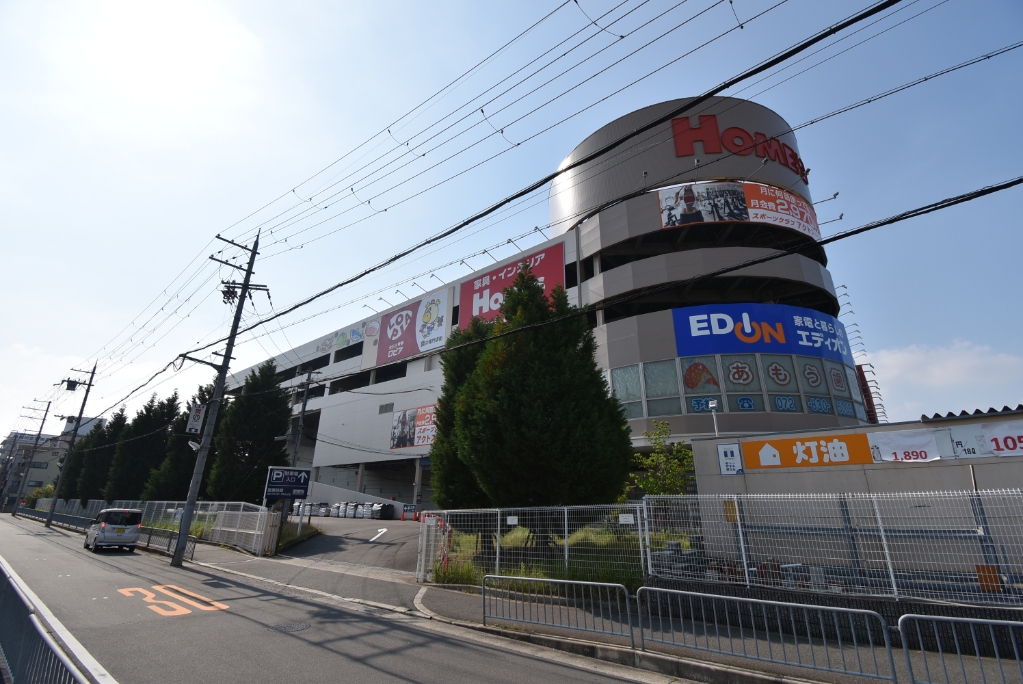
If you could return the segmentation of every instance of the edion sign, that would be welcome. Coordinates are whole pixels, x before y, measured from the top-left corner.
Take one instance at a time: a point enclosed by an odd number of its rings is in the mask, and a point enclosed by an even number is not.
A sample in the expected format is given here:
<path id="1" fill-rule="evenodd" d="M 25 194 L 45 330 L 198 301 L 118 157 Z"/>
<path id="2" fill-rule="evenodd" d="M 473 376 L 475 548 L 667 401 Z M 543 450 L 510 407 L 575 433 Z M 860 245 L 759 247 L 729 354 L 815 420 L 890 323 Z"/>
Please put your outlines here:
<path id="1" fill-rule="evenodd" d="M 761 132 L 751 133 L 742 128 L 734 126 L 720 131 L 716 115 L 699 115 L 699 127 L 692 127 L 688 116 L 672 119 L 672 126 L 676 157 L 695 156 L 694 142 L 701 142 L 705 154 L 721 154 L 723 149 L 740 156 L 747 156 L 751 154 L 780 163 L 796 173 L 804 183 L 808 184 L 808 170 L 796 151 L 788 145 Z"/>
<path id="2" fill-rule="evenodd" d="M 500 307 L 504 300 L 504 290 L 510 287 L 518 274 L 522 262 L 526 262 L 548 294 L 558 285 L 564 285 L 564 243 L 558 243 L 540 251 L 530 254 L 487 273 L 475 275 L 472 279 L 462 282 L 460 286 L 459 309 L 459 320 L 466 323 L 474 316 L 490 321 L 498 316 Z"/>

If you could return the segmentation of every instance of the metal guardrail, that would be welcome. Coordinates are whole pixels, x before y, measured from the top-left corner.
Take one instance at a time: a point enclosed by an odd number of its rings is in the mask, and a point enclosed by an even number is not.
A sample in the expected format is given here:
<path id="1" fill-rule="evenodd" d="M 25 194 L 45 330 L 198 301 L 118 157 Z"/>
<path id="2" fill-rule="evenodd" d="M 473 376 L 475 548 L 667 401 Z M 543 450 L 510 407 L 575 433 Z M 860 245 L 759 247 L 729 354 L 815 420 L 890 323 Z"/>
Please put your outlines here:
<path id="1" fill-rule="evenodd" d="M 975 682 L 1023 682 L 1023 637 L 1023 622 L 1017 622 L 906 614 L 901 617 L 898 624 L 911 684 L 965 684 Z"/>
<path id="2" fill-rule="evenodd" d="M 178 531 L 144 526 L 140 530 L 139 540 L 137 546 L 170 554 L 173 550 L 178 535 Z M 92 523 L 94 519 L 64 514 L 54 514 L 53 523 L 58 526 L 78 531 L 85 532 Z M 18 514 L 26 518 L 38 521 L 45 521 L 47 512 L 19 507 Z M 196 537 L 189 535 L 185 552 L 189 559 L 194 559 L 195 547 L 197 541 Z"/>
<path id="3" fill-rule="evenodd" d="M 641 649 L 645 650 L 648 641 L 818 670 L 897 682 L 897 677 L 887 626 L 883 617 L 873 611 L 816 606 L 722 596 L 641 586 L 636 595 Z"/>
<path id="4" fill-rule="evenodd" d="M 88 684 L 89 680 L 82 674 L 45 630 L 35 613 L 35 607 L 0 566 L 0 681 L 10 681 L 14 684 Z"/>
<path id="5" fill-rule="evenodd" d="M 613 635 L 628 638 L 631 646 L 635 647 L 630 604 L 631 600 L 625 587 L 619 584 L 541 579 L 488 575 L 483 578 L 482 588 L 483 600 L 483 623 L 487 624 L 487 618 Z"/>

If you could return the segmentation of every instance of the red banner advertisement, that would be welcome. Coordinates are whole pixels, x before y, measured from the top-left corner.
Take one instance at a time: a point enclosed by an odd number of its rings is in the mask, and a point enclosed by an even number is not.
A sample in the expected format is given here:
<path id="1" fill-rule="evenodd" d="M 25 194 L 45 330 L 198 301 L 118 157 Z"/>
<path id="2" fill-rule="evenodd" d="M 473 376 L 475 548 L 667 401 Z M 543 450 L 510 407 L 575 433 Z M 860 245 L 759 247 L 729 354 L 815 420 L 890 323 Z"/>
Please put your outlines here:
<path id="1" fill-rule="evenodd" d="M 390 449 L 396 449 L 432 445 L 436 434 L 436 427 L 435 420 L 436 404 L 399 411 L 393 413 L 390 437 Z"/>
<path id="2" fill-rule="evenodd" d="M 816 240 L 820 239 L 820 233 L 815 212 L 811 204 L 793 193 L 774 187 L 752 182 L 722 182 L 718 183 L 698 183 L 674 186 L 657 191 L 657 195 L 663 228 L 672 228 L 688 224 L 726 222 L 756 222 L 769 223 L 797 231 Z"/>
<path id="3" fill-rule="evenodd" d="M 394 311 L 383 315 L 380 322 L 380 334 L 376 361 L 378 365 L 394 361 L 423 352 L 444 347 L 448 332 L 446 316 L 448 298 L 446 289 Z"/>
<path id="4" fill-rule="evenodd" d="M 558 285 L 564 286 L 564 243 L 559 243 L 487 273 L 460 283 L 459 320 L 467 322 L 474 316 L 487 320 L 492 320 L 498 316 L 500 307 L 504 300 L 503 290 L 511 286 L 518 273 L 522 262 L 526 260 L 534 274 L 545 288 L 545 292 L 549 293 Z"/>

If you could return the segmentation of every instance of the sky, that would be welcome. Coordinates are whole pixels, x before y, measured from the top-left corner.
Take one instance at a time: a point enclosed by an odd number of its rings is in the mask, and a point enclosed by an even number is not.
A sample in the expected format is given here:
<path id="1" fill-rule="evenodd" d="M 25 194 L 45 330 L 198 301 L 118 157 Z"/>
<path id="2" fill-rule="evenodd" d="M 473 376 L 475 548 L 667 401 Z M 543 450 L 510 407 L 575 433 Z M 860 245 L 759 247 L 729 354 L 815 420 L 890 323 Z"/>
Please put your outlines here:
<path id="1" fill-rule="evenodd" d="M 82 396 L 56 384 L 99 364 L 87 414 L 118 407 L 127 395 L 181 353 L 227 334 L 231 311 L 219 294 L 219 282 L 241 274 L 206 257 L 239 261 L 244 254 L 213 236 L 247 242 L 263 231 L 254 281 L 269 286 L 273 301 L 259 294 L 245 312 L 249 322 L 286 307 L 464 219 L 550 172 L 586 135 L 619 116 L 655 102 L 697 95 L 868 5 L 864 2 L 717 0 L 525 0 L 514 3 L 363 1 L 290 3 L 194 1 L 149 3 L 109 2 L 0 3 L 0 287 L 0 429 L 36 430 L 28 407 L 53 399 L 52 415 L 75 414 Z M 845 303 L 841 320 L 858 327 L 891 420 L 1023 403 L 1023 307 L 1018 304 L 1023 186 L 831 245 L 828 265 Z M 1021 48 L 798 131 L 815 201 L 841 193 L 817 209 L 826 235 L 1023 174 L 1023 136 L 1019 135 Z M 874 19 L 824 42 L 819 52 L 725 93 L 762 103 L 795 125 L 1023 39 L 1023 5 L 1014 0 L 906 0 Z M 416 292 L 409 278 L 456 280 L 487 262 L 485 247 L 501 258 L 544 239 L 534 228 L 550 221 L 544 191 L 512 208 L 240 338 L 232 368 L 244 368 L 329 332 Z M 125 402 L 130 413 L 149 397 L 179 391 L 186 400 L 213 372 L 200 364 L 165 372 Z"/>

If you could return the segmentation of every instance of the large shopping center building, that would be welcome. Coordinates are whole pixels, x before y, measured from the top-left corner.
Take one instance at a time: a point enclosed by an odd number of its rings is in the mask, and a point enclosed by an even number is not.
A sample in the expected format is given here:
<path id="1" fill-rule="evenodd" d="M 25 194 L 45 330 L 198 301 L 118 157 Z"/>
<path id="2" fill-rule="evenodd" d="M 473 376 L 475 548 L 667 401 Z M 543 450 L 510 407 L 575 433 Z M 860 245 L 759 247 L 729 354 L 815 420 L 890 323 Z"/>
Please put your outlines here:
<path id="1" fill-rule="evenodd" d="M 853 359 L 824 250 L 815 243 L 820 234 L 808 184 L 808 173 L 789 125 L 777 114 L 750 101 L 716 97 L 559 176 L 550 188 L 551 240 L 366 319 L 349 324 L 275 358 L 282 386 L 294 390 L 295 413 L 301 406 L 300 386 L 308 371 L 322 381 L 310 389 L 299 461 L 315 469 L 315 500 L 355 498 L 354 493 L 430 506 L 428 451 L 434 434 L 433 411 L 443 381 L 439 354 L 450 331 L 474 316 L 493 318 L 521 262 L 528 261 L 548 290 L 563 283 L 572 303 L 602 306 L 591 320 L 598 343 L 597 362 L 607 370 L 611 388 L 624 405 L 637 447 L 656 419 L 669 422 L 674 439 L 743 434 L 865 425 L 873 419 L 869 396 Z M 563 168 L 686 103 L 680 99 L 646 107 L 611 122 L 585 139 L 565 160 Z M 710 277 L 698 277 L 794 247 L 799 252 Z M 248 369 L 235 374 L 228 385 L 238 391 Z"/>

